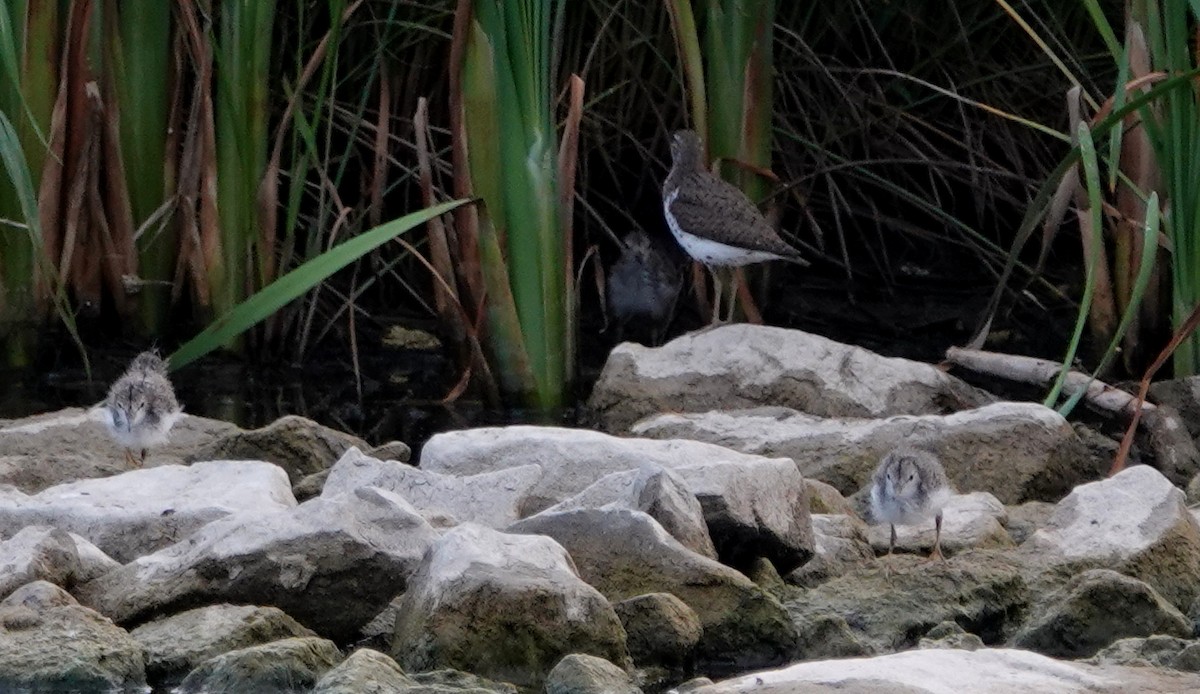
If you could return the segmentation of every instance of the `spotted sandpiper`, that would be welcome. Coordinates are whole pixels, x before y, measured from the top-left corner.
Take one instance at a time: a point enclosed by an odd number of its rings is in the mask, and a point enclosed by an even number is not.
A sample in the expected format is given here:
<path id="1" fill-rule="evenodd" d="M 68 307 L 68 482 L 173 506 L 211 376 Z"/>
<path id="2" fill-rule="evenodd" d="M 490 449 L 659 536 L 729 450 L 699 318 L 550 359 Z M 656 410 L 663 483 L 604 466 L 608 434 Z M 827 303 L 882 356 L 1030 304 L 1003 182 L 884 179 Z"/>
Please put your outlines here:
<path id="1" fill-rule="evenodd" d="M 903 445 L 885 455 L 873 475 L 870 493 L 870 505 L 875 521 L 890 523 L 891 530 L 888 556 L 893 553 L 897 537 L 895 524 L 910 525 L 927 521 L 932 518 L 935 522 L 935 539 L 930 558 L 944 558 L 940 548 L 940 537 L 943 507 L 952 494 L 946 474 L 941 464 L 932 453 Z"/>
<path id="2" fill-rule="evenodd" d="M 785 260 L 807 266 L 797 250 L 781 239 L 754 204 L 737 188 L 705 168 L 702 142 L 696 131 L 684 130 L 675 133 L 671 145 L 673 166 L 664 183 L 663 198 L 665 218 L 675 238 L 689 255 L 712 270 L 714 279 L 713 323 L 718 322 L 722 287 L 716 268 L 737 267 L 772 260 Z"/>
<path id="3" fill-rule="evenodd" d="M 683 281 L 681 269 L 676 261 L 644 231 L 636 230 L 625 235 L 622 240 L 622 254 L 609 271 L 606 291 L 609 313 L 615 322 L 618 340 L 622 338 L 628 325 L 645 326 L 639 332 L 648 334 L 651 342 L 656 345 L 670 321 Z"/>
<path id="4" fill-rule="evenodd" d="M 127 462 L 134 467 L 139 467 L 145 460 L 148 448 L 166 443 L 168 432 L 182 413 L 167 373 L 167 363 L 152 351 L 146 351 L 135 357 L 127 371 L 112 385 L 101 411 L 110 435 L 124 449 Z M 140 458 L 135 458 L 133 451 L 140 451 Z"/>

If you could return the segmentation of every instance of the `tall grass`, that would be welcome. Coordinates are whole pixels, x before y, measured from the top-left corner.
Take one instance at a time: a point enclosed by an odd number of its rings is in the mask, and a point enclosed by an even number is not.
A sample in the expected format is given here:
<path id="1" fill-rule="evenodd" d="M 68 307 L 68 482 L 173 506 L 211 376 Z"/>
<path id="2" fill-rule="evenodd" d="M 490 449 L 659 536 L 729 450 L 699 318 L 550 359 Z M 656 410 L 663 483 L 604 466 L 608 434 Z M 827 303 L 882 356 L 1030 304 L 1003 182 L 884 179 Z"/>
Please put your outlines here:
<path id="1" fill-rule="evenodd" d="M 458 216 L 459 251 L 469 295 L 486 306 L 488 344 L 504 390 L 546 411 L 561 408 L 574 366 L 569 354 L 574 326 L 568 321 L 571 294 L 568 209 L 561 208 L 560 160 L 551 89 L 551 32 L 553 16 L 562 11 L 560 2 L 539 0 L 464 0 L 458 3 L 454 42 L 451 92 L 457 194 L 480 196 L 483 209 Z"/>
<path id="2" fill-rule="evenodd" d="M 263 213 L 259 205 L 259 192 L 267 164 L 270 105 L 268 101 L 275 3 L 252 0 L 222 0 L 214 55 L 217 73 L 215 89 L 217 192 L 221 242 L 220 261 L 209 268 L 213 293 L 213 310 L 216 317 L 224 314 L 245 298 L 271 280 L 268 272 L 275 250 L 264 237 L 267 232 L 260 223 Z"/>
<path id="3" fill-rule="evenodd" d="M 7 115 L 13 139 L 5 143 L 9 185 L 0 185 L 0 338 L 6 363 L 17 366 L 28 364 L 32 358 L 36 336 L 38 311 L 33 278 L 37 263 L 36 208 L 29 205 L 31 195 L 36 196 L 47 151 L 46 140 L 56 93 L 60 35 L 63 21 L 58 3 L 3 0 L 0 4 L 0 78 L 7 86 L 0 90 L 0 112 Z M 13 224 L 22 224 L 25 229 L 13 228 Z"/>

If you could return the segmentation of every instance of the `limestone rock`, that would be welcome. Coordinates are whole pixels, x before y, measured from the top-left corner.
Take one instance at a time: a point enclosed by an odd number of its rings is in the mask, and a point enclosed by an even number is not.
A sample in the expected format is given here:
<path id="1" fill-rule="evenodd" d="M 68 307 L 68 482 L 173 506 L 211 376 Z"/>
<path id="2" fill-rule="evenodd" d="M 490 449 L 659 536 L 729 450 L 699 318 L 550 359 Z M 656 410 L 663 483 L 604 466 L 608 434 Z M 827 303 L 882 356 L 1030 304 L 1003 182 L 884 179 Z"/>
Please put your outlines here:
<path id="1" fill-rule="evenodd" d="M 79 556 L 73 539 L 66 532 L 45 526 L 29 526 L 19 531 L 10 539 L 0 542 L 0 600 L 20 587 L 32 582 L 42 580 L 61 586 L 68 586 L 74 579 L 80 568 Z"/>
<path id="2" fill-rule="evenodd" d="M 0 603 L 0 691 L 83 691 L 142 690 L 146 685 L 142 648 L 129 634 L 98 613 L 80 605 L 61 588 L 45 581 L 36 581 L 19 588 Z"/>
<path id="3" fill-rule="evenodd" d="M 1200 641 L 1162 635 L 1140 638 L 1128 638 L 1117 641 L 1104 648 L 1087 661 L 1094 664 L 1126 665 L 1144 667 L 1162 667 L 1189 672 L 1200 672 Z"/>
<path id="4" fill-rule="evenodd" d="M 77 535 L 44 525 L 30 525 L 20 530 L 9 540 L 0 542 L 0 600 L 18 587 L 37 580 L 44 580 L 66 588 L 91 580 L 121 566 L 85 539 Z"/>
<path id="5" fill-rule="evenodd" d="M 1006 509 L 997 498 L 985 491 L 951 496 L 944 507 L 941 537 L 941 547 L 947 555 L 956 554 L 968 549 L 1010 547 L 1014 544 L 1004 526 L 1007 519 Z M 933 549 L 936 530 L 934 520 L 920 525 L 896 526 L 897 538 L 896 550 L 926 554 Z M 871 544 L 877 554 L 885 553 L 889 548 L 890 526 L 886 524 L 877 524 L 870 527 L 869 535 Z"/>
<path id="6" fill-rule="evenodd" d="M 294 637 L 232 651 L 207 660 L 187 675 L 176 691 L 180 694 L 201 694 L 209 692 L 279 692 L 306 691 L 313 687 L 323 675 L 342 661 L 342 654 L 333 642 L 315 637 Z"/>
<path id="7" fill-rule="evenodd" d="M 588 402 L 589 417 L 605 431 L 622 433 L 642 417 L 662 412 L 702 412 L 714 409 L 736 409 L 768 404 L 779 405 L 821 416 L 884 417 L 897 414 L 925 414 L 942 413 L 986 403 L 992 398 L 931 365 L 884 356 L 800 331 L 740 323 L 682 336 L 657 349 L 626 343 L 612 350 Z"/>
<path id="8" fill-rule="evenodd" d="M 1007 519 L 1006 528 L 1013 541 L 1017 544 L 1022 544 L 1028 539 L 1039 529 L 1045 526 L 1053 515 L 1056 505 L 1047 502 L 1031 501 L 1023 504 L 1007 507 L 1006 511 Z"/>
<path id="9" fill-rule="evenodd" d="M 1088 657 L 1119 639 L 1129 637 L 1142 637 L 1159 634 L 1181 637 L 1191 636 L 1192 627 L 1190 620 L 1143 582 L 1107 569 L 1094 569 L 1083 573 L 1071 580 L 1057 596 L 1048 599 L 1048 606 L 1037 611 L 1037 615 L 1013 640 L 1013 645 L 1057 657 L 1071 658 Z"/>
<path id="10" fill-rule="evenodd" d="M 852 503 L 848 500 L 833 486 L 812 478 L 805 478 L 805 482 L 808 492 L 810 514 L 840 514 L 854 516 L 858 515 Z"/>
<path id="11" fill-rule="evenodd" d="M 924 635 L 920 640 L 918 647 L 923 649 L 934 648 L 944 648 L 974 651 L 984 647 L 983 643 L 978 635 L 967 632 L 959 625 L 952 621 L 946 621 L 936 626 Z"/>
<path id="12" fill-rule="evenodd" d="M 869 651 L 884 652 L 916 646 L 921 635 L 944 621 L 953 621 L 981 637 L 985 643 L 999 643 L 1016 631 L 1030 598 L 1021 564 L 1001 553 L 978 550 L 943 562 L 932 562 L 909 555 L 897 555 L 887 560 L 892 575 L 888 575 L 880 568 L 860 569 L 821 584 L 785 604 L 797 623 L 810 625 L 832 617 L 845 618 L 855 637 Z M 824 652 L 814 656 L 801 652 L 802 657 L 824 657 Z"/>
<path id="13" fill-rule="evenodd" d="M 685 482 L 676 472 L 648 463 L 640 469 L 612 473 L 600 479 L 576 495 L 546 510 L 551 513 L 586 508 L 624 508 L 646 512 L 683 545 L 701 555 L 715 559 L 717 555 L 706 524 L 702 506 Z"/>
<path id="14" fill-rule="evenodd" d="M 780 670 L 760 672 L 689 690 L 689 694 L 736 694 L 746 692 L 757 694 L 912 694 L 950 694 L 956 692 L 970 692 L 974 694 L 1010 694 L 1014 692 L 1052 692 L 1056 694 L 1165 694 L 1200 690 L 1200 676 L 1158 669 L 1115 666 L 1099 666 L 1055 660 L 1039 654 L 1020 650 L 983 648 L 973 651 L 953 649 L 922 649 L 869 658 L 841 659 L 799 663 Z"/>
<path id="15" fill-rule="evenodd" d="M 77 589 L 81 600 L 123 624 L 205 603 L 236 602 L 277 606 L 320 635 L 347 642 L 397 594 L 405 590 L 407 580 L 437 534 L 402 498 L 382 490 L 361 487 L 352 495 L 314 499 L 292 509 L 264 513 L 250 511 L 213 522 L 184 541 L 138 559 Z"/>
<path id="16" fill-rule="evenodd" d="M 696 612 L 676 596 L 669 593 L 648 593 L 617 602 L 613 606 L 626 631 L 628 647 L 635 665 L 685 669 L 691 665 L 696 647 L 703 633 L 703 627 Z"/>
<path id="17" fill-rule="evenodd" d="M 122 449 L 110 439 L 97 408 L 90 410 L 72 408 L 22 419 L 0 422 L 0 485 L 9 484 L 28 494 L 35 494 L 49 487 L 81 480 L 111 476 L 128 470 Z M 172 428 L 168 442 L 163 446 L 152 449 L 145 463 L 145 467 L 185 463 L 195 451 L 218 436 L 237 429 L 233 424 L 189 415 L 185 413 Z"/>
<path id="18" fill-rule="evenodd" d="M 641 689 L 633 685 L 627 673 L 615 665 L 601 658 L 584 654 L 571 654 L 559 661 L 546 677 L 545 688 L 546 694 L 641 694 Z"/>
<path id="19" fill-rule="evenodd" d="M 811 518 L 815 541 L 815 553 L 813 558 L 786 576 L 787 583 L 803 587 L 813 587 L 855 569 L 872 565 L 875 558 L 875 553 L 869 541 L 867 525 L 855 517 L 844 515 L 813 514 Z"/>
<path id="20" fill-rule="evenodd" d="M 434 543 L 411 579 L 398 608 L 392 654 L 405 669 L 419 671 L 450 666 L 527 687 L 539 686 L 553 666 L 566 654 L 587 653 L 625 664 L 628 660 L 624 631 L 610 604 L 598 591 L 581 580 L 565 549 L 549 538 L 505 534 L 469 522 L 452 529 Z"/>
<path id="21" fill-rule="evenodd" d="M 326 672 L 316 684 L 312 694 L 391 694 L 410 691 L 416 683 L 410 679 L 393 659 L 384 654 L 374 650 L 365 648 L 356 651 L 339 664 Z"/>
<path id="22" fill-rule="evenodd" d="M 747 453 L 794 459 L 805 477 L 828 483 L 847 496 L 866 486 L 881 458 L 901 441 L 919 442 L 921 447 L 937 455 L 953 485 L 961 491 L 987 491 L 1009 505 L 1032 499 L 1057 501 L 1075 485 L 1103 476 L 1104 471 L 1066 420 L 1056 412 L 1035 403 L 1003 402 L 950 414 L 898 415 L 880 419 L 819 417 L 779 407 L 683 414 L 661 414 L 638 423 L 631 431 L 634 435 L 660 439 L 686 438 L 717 444 Z"/>
<path id="23" fill-rule="evenodd" d="M 686 440 L 663 441 L 623 438 L 585 429 L 519 425 L 504 427 L 489 427 L 450 431 L 434 435 L 422 449 L 420 466 L 423 470 L 462 477 L 533 464 L 541 466 L 544 474 L 531 493 L 527 514 L 535 513 L 574 496 L 608 474 L 640 469 L 644 465 L 653 465 L 674 470 L 699 463 L 726 462 L 751 464 L 762 461 L 763 457 L 744 454 L 719 446 Z"/>
<path id="24" fill-rule="evenodd" d="M 68 533 L 74 542 L 79 560 L 79 564 L 74 577 L 74 583 L 84 583 L 95 579 L 121 566 L 121 564 L 112 558 L 86 539 L 74 533 Z"/>
<path id="25" fill-rule="evenodd" d="M 614 602 L 653 592 L 671 592 L 696 612 L 704 628 L 697 649 L 698 666 L 710 671 L 728 672 L 786 662 L 794 654 L 797 637 L 795 627 L 778 601 L 737 571 L 686 549 L 644 512 L 616 509 L 584 509 L 554 513 L 544 512 L 513 525 L 510 532 L 550 536 L 569 551 L 582 578 Z"/>
<path id="26" fill-rule="evenodd" d="M 422 451 L 422 469 L 463 476 L 533 463 L 543 467 L 543 475 L 531 493 L 530 510 L 546 508 L 579 493 L 608 474 L 657 466 L 675 471 L 701 503 L 709 533 L 721 559 L 733 565 L 747 566 L 757 556 L 769 557 L 783 573 L 803 563 L 812 553 L 811 527 L 808 520 L 806 486 L 791 460 L 745 455 L 718 446 L 686 441 L 655 441 L 644 439 L 623 439 L 587 430 L 546 427 L 515 426 L 446 432 L 432 438 Z"/>
<path id="27" fill-rule="evenodd" d="M 718 555 L 723 563 L 745 571 L 758 556 L 769 559 L 780 573 L 787 573 L 809 560 L 814 550 L 814 539 L 808 509 L 807 486 L 792 461 L 777 459 L 760 459 L 751 461 L 729 462 L 715 461 L 683 466 L 676 470 L 700 502 L 708 528 Z"/>
<path id="28" fill-rule="evenodd" d="M 295 505 L 286 477 L 278 467 L 263 462 L 219 461 L 186 466 L 167 465 L 130 471 L 110 477 L 84 480 L 55 486 L 29 496 L 16 491 L 0 489 L 0 535 L 10 535 L 29 525 L 46 525 L 80 534 L 118 562 L 126 562 L 171 544 L 212 521 L 246 509 L 262 512 L 289 508 Z"/>
<path id="29" fill-rule="evenodd" d="M 287 415 L 262 428 L 253 430 L 236 430 L 216 439 L 192 453 L 189 461 L 222 460 L 259 460 L 273 463 L 286 471 L 291 484 L 296 484 L 305 476 L 328 468 L 350 448 L 369 449 L 369 445 L 357 437 L 324 426 L 300 416 Z"/>
<path id="30" fill-rule="evenodd" d="M 1021 552 L 1031 562 L 1047 566 L 1051 570 L 1077 572 L 1094 567 L 1107 568 L 1144 581 L 1175 606 L 1185 609 L 1200 593 L 1200 526 L 1186 508 L 1183 493 L 1157 471 L 1147 466 L 1137 464 L 1108 479 L 1080 486 L 1059 503 L 1047 523 L 1022 545 Z"/>
<path id="31" fill-rule="evenodd" d="M 322 497 L 350 492 L 359 487 L 370 486 L 388 490 L 404 498 L 420 511 L 447 513 L 460 522 L 472 522 L 494 528 L 502 528 L 519 519 L 532 489 L 542 475 L 542 468 L 536 465 L 528 465 L 463 477 L 432 472 L 399 462 L 380 460 L 363 455 L 358 449 L 350 448 L 334 465 L 324 486 Z"/>
<path id="32" fill-rule="evenodd" d="M 315 633 L 304 627 L 278 608 L 247 605 L 220 604 L 193 609 L 141 625 L 132 631 L 131 636 L 145 648 L 147 677 L 154 683 L 175 683 L 208 659 L 235 650 L 291 637 L 314 637 Z"/>

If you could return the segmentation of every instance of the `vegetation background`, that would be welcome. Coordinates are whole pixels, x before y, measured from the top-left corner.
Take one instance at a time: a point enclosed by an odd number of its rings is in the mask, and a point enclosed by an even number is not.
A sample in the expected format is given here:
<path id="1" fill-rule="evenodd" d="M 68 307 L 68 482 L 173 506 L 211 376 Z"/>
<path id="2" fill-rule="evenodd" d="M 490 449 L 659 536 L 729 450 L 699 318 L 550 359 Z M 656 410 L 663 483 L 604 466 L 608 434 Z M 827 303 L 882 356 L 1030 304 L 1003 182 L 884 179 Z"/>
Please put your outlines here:
<path id="1" fill-rule="evenodd" d="M 0 348 L 9 367 L 50 367 L 117 345 L 182 345 L 171 358 L 176 369 L 220 347 L 253 360 L 301 364 L 331 358 L 349 363 L 360 400 L 362 357 L 398 325 L 431 328 L 451 357 L 435 371 L 442 394 L 559 412 L 604 356 L 602 275 L 625 233 L 640 228 L 669 245 L 659 200 L 673 130 L 691 126 L 705 134 L 714 164 L 776 218 L 785 237 L 815 262 L 812 270 L 773 269 L 758 276 L 746 313 L 890 352 L 935 359 L 947 345 L 966 343 L 989 318 L 988 347 L 1058 357 L 1079 354 L 1093 367 L 1123 338 L 1125 349 L 1105 367 L 1138 374 L 1198 299 L 1186 290 L 1195 262 L 1184 185 L 1199 162 L 1193 4 L 1139 0 L 853 0 L 833 4 L 758 0 L 299 0 L 0 0 L 0 309 Z M 697 272 L 673 328 L 695 327 L 704 314 L 704 277 Z M 1164 228 L 1145 233 L 1146 201 L 1159 192 Z M 1075 316 L 1087 317 L 1090 332 L 1072 331 Z M 1175 370 L 1195 372 L 1195 355 Z"/>

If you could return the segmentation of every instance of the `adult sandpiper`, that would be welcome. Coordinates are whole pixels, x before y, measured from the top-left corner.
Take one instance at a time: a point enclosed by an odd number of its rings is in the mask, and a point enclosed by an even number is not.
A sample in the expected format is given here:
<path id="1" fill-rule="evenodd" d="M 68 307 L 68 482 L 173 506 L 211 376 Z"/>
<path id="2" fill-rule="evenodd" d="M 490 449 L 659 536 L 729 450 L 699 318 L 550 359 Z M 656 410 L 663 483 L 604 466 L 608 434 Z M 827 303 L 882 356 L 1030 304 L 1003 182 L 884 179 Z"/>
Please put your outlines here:
<path id="1" fill-rule="evenodd" d="M 779 259 L 807 266 L 797 250 L 782 240 L 755 205 L 737 188 L 705 168 L 702 142 L 696 131 L 684 130 L 674 133 L 671 148 L 674 163 L 663 185 L 663 202 L 666 221 L 677 241 L 691 257 L 707 266 L 713 272 L 714 286 L 713 323 L 718 322 L 722 284 L 716 268 L 728 268 Z M 736 299 L 736 286 L 733 290 Z"/>

